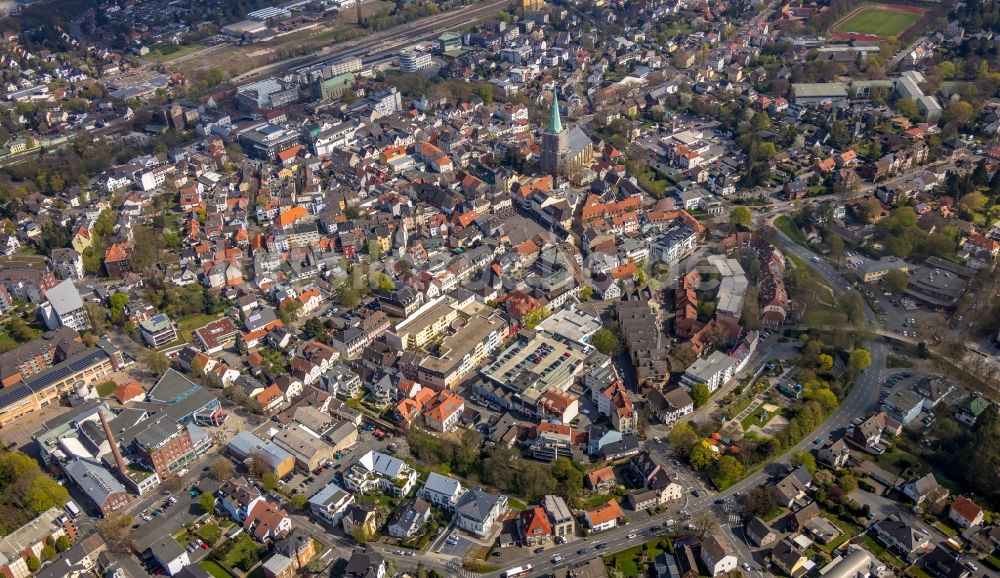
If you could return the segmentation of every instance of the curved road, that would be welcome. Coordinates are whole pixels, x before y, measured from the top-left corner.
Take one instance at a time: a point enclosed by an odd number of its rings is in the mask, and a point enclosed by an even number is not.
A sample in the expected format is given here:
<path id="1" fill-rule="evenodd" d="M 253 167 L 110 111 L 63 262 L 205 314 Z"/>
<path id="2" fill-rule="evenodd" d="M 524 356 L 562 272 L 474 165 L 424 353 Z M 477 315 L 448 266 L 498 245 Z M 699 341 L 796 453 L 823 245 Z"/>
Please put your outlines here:
<path id="1" fill-rule="evenodd" d="M 855 418 L 864 416 L 878 407 L 879 397 L 879 375 L 886 366 L 886 349 L 880 339 L 867 344 L 873 363 L 857 380 L 850 392 L 824 423 L 796 445 L 743 480 L 724 491 L 714 494 L 703 493 L 697 498 L 689 497 L 685 509 L 689 514 L 713 508 L 715 500 L 727 500 L 735 495 L 766 484 L 773 474 L 783 470 L 792 454 L 800 451 L 818 449 L 815 438 L 824 443 L 848 427 Z M 580 540 L 546 549 L 544 554 L 531 556 L 527 548 L 524 561 L 508 563 L 508 567 L 531 562 L 535 570 L 526 576 L 535 577 L 549 575 L 555 566 L 551 561 L 557 554 L 564 558 L 558 565 L 575 564 L 597 556 L 605 556 L 634 546 L 655 537 L 648 532 L 649 527 L 665 525 L 669 515 L 663 514 L 642 521 L 596 534 L 584 541 Z M 783 250 L 802 259 L 833 287 L 842 290 L 850 289 L 849 282 L 825 261 L 813 261 L 814 254 L 796 244 L 775 229 L 773 237 Z M 750 561 L 758 576 L 762 575 L 752 560 L 751 551 L 741 537 L 734 533 L 724 519 L 721 524 L 731 545 L 736 551 L 741 563 Z M 868 321 L 875 323 L 875 314 L 866 306 L 864 312 Z M 497 578 L 502 575 L 500 571 L 484 575 L 488 578 Z M 601 542 L 608 546 L 598 551 L 593 547 Z M 577 553 L 582 548 L 588 548 L 587 553 Z M 628 538 L 632 533 L 639 534 L 636 538 Z"/>

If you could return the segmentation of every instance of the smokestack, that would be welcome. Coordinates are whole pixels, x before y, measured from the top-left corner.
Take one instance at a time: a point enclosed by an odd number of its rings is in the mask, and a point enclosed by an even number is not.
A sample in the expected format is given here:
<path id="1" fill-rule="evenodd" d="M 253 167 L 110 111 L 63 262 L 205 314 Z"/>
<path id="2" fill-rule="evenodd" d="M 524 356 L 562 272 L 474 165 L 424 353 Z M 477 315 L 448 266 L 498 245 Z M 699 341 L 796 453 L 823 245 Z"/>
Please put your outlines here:
<path id="1" fill-rule="evenodd" d="M 103 413 L 99 409 L 98 411 L 99 418 L 115 459 L 115 462 L 121 475 L 126 475 L 126 465 L 116 441 Z"/>

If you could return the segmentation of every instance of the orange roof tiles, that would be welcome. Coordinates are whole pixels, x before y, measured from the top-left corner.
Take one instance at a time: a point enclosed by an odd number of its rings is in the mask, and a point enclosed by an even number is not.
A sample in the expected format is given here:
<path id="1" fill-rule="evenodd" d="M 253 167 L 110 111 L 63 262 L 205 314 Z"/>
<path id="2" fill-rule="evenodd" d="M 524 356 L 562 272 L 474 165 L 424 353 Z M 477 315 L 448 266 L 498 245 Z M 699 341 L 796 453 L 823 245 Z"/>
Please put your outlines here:
<path id="1" fill-rule="evenodd" d="M 298 205 L 284 211 L 279 214 L 278 221 L 279 226 L 286 227 L 297 221 L 307 217 L 308 213 L 307 209 L 302 206 Z"/>
<path id="2" fill-rule="evenodd" d="M 601 524 L 624 517 L 624 513 L 617 500 L 611 499 L 606 503 L 595 508 L 586 511 L 586 516 L 591 526 L 593 526 Z"/>
<path id="3" fill-rule="evenodd" d="M 118 402 L 123 404 L 131 400 L 144 395 L 145 391 L 139 383 L 135 381 L 131 381 L 124 384 L 119 384 L 115 389 L 113 395 Z"/>

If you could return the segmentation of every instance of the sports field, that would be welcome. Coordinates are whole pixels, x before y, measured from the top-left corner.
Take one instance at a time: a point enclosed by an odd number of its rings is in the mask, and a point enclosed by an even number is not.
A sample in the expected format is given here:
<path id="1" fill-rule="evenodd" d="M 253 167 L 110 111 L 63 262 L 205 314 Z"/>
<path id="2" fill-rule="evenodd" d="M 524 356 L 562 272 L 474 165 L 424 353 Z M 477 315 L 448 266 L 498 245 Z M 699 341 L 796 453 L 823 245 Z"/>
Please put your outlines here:
<path id="1" fill-rule="evenodd" d="M 830 31 L 832 36 L 843 39 L 856 40 L 881 39 L 898 36 L 921 20 L 926 10 L 917 7 L 896 5 L 867 5 L 858 8 L 833 25 Z"/>

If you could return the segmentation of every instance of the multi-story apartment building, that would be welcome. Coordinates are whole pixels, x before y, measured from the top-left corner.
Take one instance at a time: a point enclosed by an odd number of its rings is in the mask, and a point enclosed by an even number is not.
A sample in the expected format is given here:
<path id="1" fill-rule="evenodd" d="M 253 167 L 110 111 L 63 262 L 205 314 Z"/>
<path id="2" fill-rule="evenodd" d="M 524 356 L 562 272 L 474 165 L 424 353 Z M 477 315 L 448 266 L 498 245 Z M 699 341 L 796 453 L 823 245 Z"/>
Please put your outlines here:
<path id="1" fill-rule="evenodd" d="M 91 328 L 91 322 L 83 301 L 71 279 L 67 279 L 45 292 L 46 301 L 41 308 L 42 316 L 48 328 L 53 330 L 65 326 L 77 331 L 84 331 Z"/>

